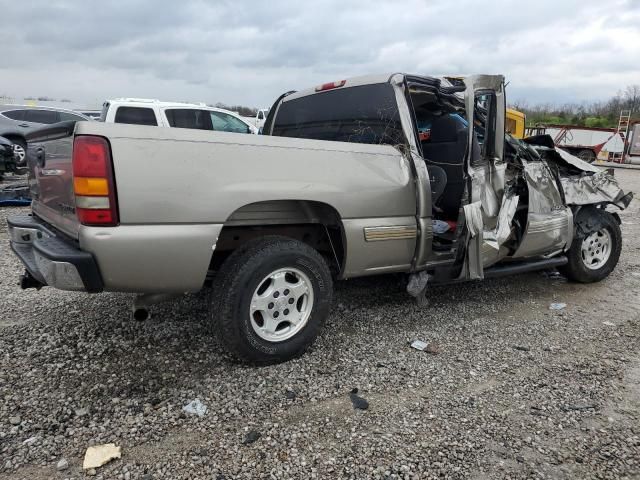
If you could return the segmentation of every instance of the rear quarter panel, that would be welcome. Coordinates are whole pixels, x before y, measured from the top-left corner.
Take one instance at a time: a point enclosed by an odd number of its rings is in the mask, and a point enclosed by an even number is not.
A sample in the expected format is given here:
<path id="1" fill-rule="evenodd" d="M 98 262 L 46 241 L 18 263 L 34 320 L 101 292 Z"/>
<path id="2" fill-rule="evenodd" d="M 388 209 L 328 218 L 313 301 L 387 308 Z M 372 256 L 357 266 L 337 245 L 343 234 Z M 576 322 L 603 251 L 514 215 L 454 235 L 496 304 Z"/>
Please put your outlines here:
<path id="1" fill-rule="evenodd" d="M 221 227 L 235 210 L 252 203 L 274 200 L 306 200 L 322 202 L 332 206 L 341 216 L 347 240 L 346 277 L 375 272 L 385 265 L 387 271 L 407 269 L 415 250 L 415 238 L 384 242 L 365 242 L 363 229 L 368 226 L 415 225 L 416 197 L 409 164 L 399 151 L 390 146 L 369 145 L 217 132 L 111 124 L 82 124 L 78 133 L 102 135 L 109 139 L 113 157 L 121 227 L 152 225 L 181 226 L 187 232 L 191 226 L 214 225 Z M 198 254 L 207 265 L 217 238 L 211 238 L 207 246 L 197 241 Z M 154 262 L 164 255 L 186 255 L 172 251 L 171 244 L 165 244 L 162 255 L 153 254 Z M 160 247 L 149 238 L 149 250 Z M 85 244 L 98 245 L 96 241 L 85 240 Z"/>

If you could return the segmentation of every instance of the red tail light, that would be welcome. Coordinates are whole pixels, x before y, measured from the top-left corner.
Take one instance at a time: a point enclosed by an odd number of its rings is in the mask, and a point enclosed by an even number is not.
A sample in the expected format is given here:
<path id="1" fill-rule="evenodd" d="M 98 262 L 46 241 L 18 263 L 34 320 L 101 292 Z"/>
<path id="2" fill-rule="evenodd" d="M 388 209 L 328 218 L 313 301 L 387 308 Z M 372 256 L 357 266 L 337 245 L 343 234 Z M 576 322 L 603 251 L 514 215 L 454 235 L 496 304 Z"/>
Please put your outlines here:
<path id="1" fill-rule="evenodd" d="M 317 92 L 343 87 L 346 83 L 346 80 L 343 80 L 339 81 L 327 83 L 326 83 L 316 87 L 315 90 Z"/>
<path id="2" fill-rule="evenodd" d="M 117 226 L 118 220 L 115 186 L 110 148 L 106 139 L 102 137 L 85 135 L 87 136 L 77 136 L 74 140 L 72 161 L 73 167 L 73 180 L 77 218 L 83 225 L 100 226 Z"/>

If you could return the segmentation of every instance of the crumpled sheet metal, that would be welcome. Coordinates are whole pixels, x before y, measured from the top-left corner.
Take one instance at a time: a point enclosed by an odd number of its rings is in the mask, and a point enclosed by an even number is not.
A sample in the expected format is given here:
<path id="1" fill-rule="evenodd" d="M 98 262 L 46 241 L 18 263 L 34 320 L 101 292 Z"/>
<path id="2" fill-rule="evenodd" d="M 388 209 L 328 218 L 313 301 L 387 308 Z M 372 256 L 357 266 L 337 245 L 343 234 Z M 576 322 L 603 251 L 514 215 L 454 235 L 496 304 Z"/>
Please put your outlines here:
<path id="1" fill-rule="evenodd" d="M 490 231 L 483 232 L 484 242 L 495 250 L 499 250 L 501 245 L 503 245 L 511 235 L 511 224 L 516 211 L 519 200 L 519 195 L 504 195 L 500 209 L 497 225 L 495 229 Z"/>
<path id="2" fill-rule="evenodd" d="M 571 165 L 581 170 L 588 172 L 592 172 L 596 173 L 602 171 L 601 169 L 589 163 L 584 161 L 577 157 L 572 155 L 561 148 L 555 148 L 555 151 L 559 154 L 562 159 Z"/>
<path id="3" fill-rule="evenodd" d="M 563 200 L 555 179 L 552 175 L 546 162 L 531 162 L 522 160 L 524 168 L 525 178 L 529 188 L 529 211 L 539 213 L 550 213 L 564 206 Z"/>
<path id="4" fill-rule="evenodd" d="M 484 278 L 483 271 L 482 245 L 483 241 L 483 223 L 482 204 L 478 201 L 464 206 L 464 213 L 468 232 L 470 237 L 467 243 L 467 254 L 465 260 L 466 279 L 480 279 Z"/>
<path id="5" fill-rule="evenodd" d="M 493 191 L 492 184 L 486 179 L 492 175 L 488 166 L 484 166 L 480 167 L 470 168 L 470 172 L 472 188 L 472 194 L 471 196 L 472 202 L 481 201 L 482 211 L 486 218 L 493 218 L 497 216 L 499 212 L 499 201 L 494 190 Z"/>
<path id="6" fill-rule="evenodd" d="M 634 195 L 631 193 L 625 194 L 618 184 L 616 180 L 603 169 L 591 175 L 586 173 L 581 175 L 576 175 L 567 177 L 561 176 L 561 182 L 567 205 L 587 205 L 603 203 L 611 203 L 624 210 L 629 204 Z"/>

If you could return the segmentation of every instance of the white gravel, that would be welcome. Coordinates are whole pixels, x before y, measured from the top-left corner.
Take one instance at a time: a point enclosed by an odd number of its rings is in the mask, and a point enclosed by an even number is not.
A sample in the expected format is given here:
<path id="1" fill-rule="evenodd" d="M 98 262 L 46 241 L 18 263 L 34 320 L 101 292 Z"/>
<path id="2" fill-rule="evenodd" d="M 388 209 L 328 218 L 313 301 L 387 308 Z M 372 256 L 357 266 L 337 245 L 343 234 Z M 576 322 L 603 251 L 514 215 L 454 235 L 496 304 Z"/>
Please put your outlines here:
<path id="1" fill-rule="evenodd" d="M 402 277 L 373 278 L 339 283 L 330 322 L 312 350 L 301 358 L 278 366 L 255 368 L 230 363 L 206 331 L 207 292 L 154 308 L 154 319 L 142 324 L 129 319 L 131 295 L 103 294 L 91 296 L 48 289 L 21 291 L 16 283 L 21 267 L 9 251 L 4 219 L 19 209 L 0 209 L 0 479 L 83 479 L 82 459 L 88 446 L 110 442 L 122 447 L 122 458 L 96 469 L 95 479 L 420 478 L 638 478 L 640 474 L 640 276 L 640 223 L 637 200 L 622 214 L 624 243 L 620 265 L 608 280 L 594 285 L 572 285 L 561 278 L 535 273 L 505 279 L 430 289 L 430 304 L 420 309 L 403 291 Z M 626 189 L 640 191 L 640 171 L 617 171 Z M 207 409 L 203 416 L 187 414 L 182 408 L 197 398 Z M 352 389 L 370 404 L 367 410 L 354 410 L 351 394 Z M 409 347 L 417 338 L 433 345 L 432 354 Z M 563 310 L 549 310 L 551 303 L 567 303 Z"/>

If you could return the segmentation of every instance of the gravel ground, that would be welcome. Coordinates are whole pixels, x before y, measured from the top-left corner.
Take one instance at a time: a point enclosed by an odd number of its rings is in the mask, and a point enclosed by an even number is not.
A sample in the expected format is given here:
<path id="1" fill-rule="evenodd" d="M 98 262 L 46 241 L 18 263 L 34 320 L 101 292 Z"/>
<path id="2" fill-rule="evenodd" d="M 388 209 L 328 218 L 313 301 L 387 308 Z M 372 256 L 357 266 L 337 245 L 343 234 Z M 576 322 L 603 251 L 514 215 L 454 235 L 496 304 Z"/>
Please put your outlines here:
<path id="1" fill-rule="evenodd" d="M 534 273 L 504 279 L 430 289 L 430 306 L 421 309 L 404 294 L 399 277 L 374 278 L 340 283 L 329 324 L 311 351 L 298 360 L 271 367 L 251 368 L 230 363 L 206 331 L 207 293 L 157 307 L 152 320 L 142 323 L 129 320 L 131 295 L 105 294 L 90 296 L 47 289 L 22 291 L 15 285 L 21 266 L 8 250 L 4 218 L 18 209 L 0 209 L 0 359 L 0 478 L 29 479 L 85 478 L 81 465 L 86 447 L 111 441 L 122 447 L 122 458 L 97 469 L 93 478 L 141 479 L 372 478 L 640 478 L 640 222 L 637 200 L 622 214 L 624 243 L 620 264 L 608 280 L 594 285 L 575 285 L 553 275 Z M 640 171 L 617 170 L 616 175 L 626 189 L 640 191 Z M 203 417 L 183 413 L 182 407 L 197 397 L 208 409 Z M 354 387 L 369 403 L 369 410 L 354 410 L 349 394 Z M 432 354 L 408 346 L 416 338 L 432 343 Z M 549 310 L 552 302 L 566 302 L 564 310 Z M 59 461 L 69 466 L 58 471 Z"/>

